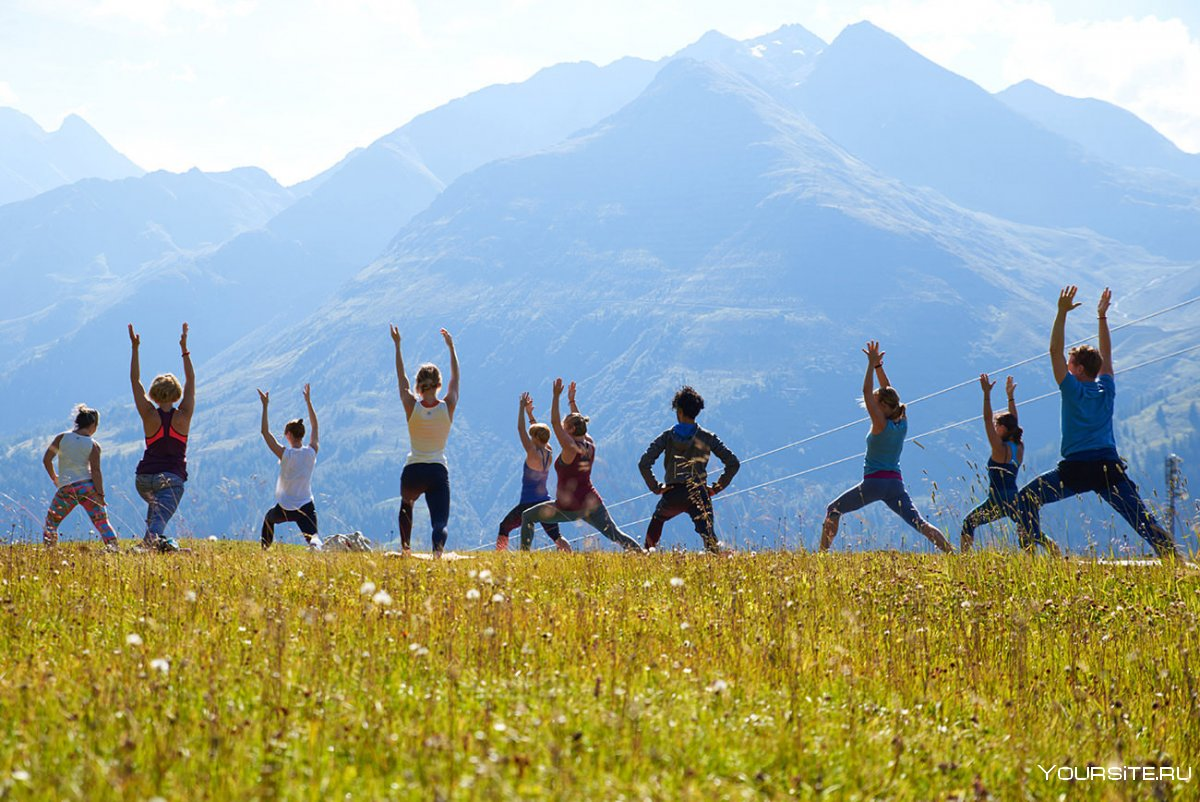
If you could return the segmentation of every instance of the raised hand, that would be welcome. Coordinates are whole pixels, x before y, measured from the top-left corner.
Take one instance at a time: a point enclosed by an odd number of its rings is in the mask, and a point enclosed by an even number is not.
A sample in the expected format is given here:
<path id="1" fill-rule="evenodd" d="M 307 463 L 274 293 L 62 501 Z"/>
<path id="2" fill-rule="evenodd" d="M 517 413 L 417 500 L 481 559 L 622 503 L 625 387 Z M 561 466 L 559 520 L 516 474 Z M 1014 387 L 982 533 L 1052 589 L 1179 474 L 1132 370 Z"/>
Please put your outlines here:
<path id="1" fill-rule="evenodd" d="M 1112 294 L 1110 288 L 1106 287 L 1102 293 L 1097 308 L 1098 317 L 1105 318 L 1111 303 Z"/>
<path id="2" fill-rule="evenodd" d="M 988 373 L 982 373 L 979 377 L 981 388 L 985 394 L 989 394 L 995 385 L 995 382 L 990 380 Z M 1011 381 L 1011 376 L 1009 380 Z"/>
<path id="3" fill-rule="evenodd" d="M 140 335 L 136 334 L 131 322 L 128 326 L 128 332 L 131 344 L 134 348 L 140 346 Z"/>
<path id="4" fill-rule="evenodd" d="M 185 321 L 182 325 L 181 337 L 179 342 L 181 349 L 185 354 L 188 352 L 187 342 L 189 326 Z"/>
<path id="5" fill-rule="evenodd" d="M 527 392 L 522 392 L 520 399 L 520 406 L 528 411 L 532 412 L 534 405 L 531 395 Z"/>
<path id="6" fill-rule="evenodd" d="M 1079 287 L 1073 285 L 1069 285 L 1061 290 L 1057 305 L 1058 310 L 1061 315 L 1080 307 L 1080 304 L 1075 302 L 1075 297 Z"/>
<path id="7" fill-rule="evenodd" d="M 570 404 L 574 404 L 576 399 L 576 381 L 571 381 L 568 387 L 567 392 L 568 396 L 568 400 Z"/>
<path id="8" fill-rule="evenodd" d="M 389 329 L 391 338 L 396 346 L 400 346 L 401 338 L 400 333 L 397 326 L 389 324 Z"/>
<path id="9" fill-rule="evenodd" d="M 877 367 L 881 365 L 885 352 L 880 350 L 880 346 L 878 341 L 867 341 L 867 347 L 861 351 L 867 356 L 869 364 L 873 367 Z"/>
<path id="10" fill-rule="evenodd" d="M 564 383 L 562 377 L 555 379 L 553 386 L 553 395 L 557 397 L 561 396 L 564 388 Z"/>
<path id="11" fill-rule="evenodd" d="M 443 327 L 440 332 L 448 348 L 453 348 L 454 344 L 453 342 L 453 338 L 450 332 Z"/>
<path id="12" fill-rule="evenodd" d="M 260 389 L 256 388 L 261 402 L 263 407 L 267 407 L 269 402 L 269 392 L 265 392 Z"/>
<path id="13" fill-rule="evenodd" d="M 1017 385 L 1014 380 L 1013 376 L 1009 375 L 1006 379 L 1006 394 L 1010 397 L 1014 396 Z"/>
<path id="14" fill-rule="evenodd" d="M 310 383 L 305 383 L 303 390 L 303 397 L 307 405 L 311 405 L 311 394 Z"/>

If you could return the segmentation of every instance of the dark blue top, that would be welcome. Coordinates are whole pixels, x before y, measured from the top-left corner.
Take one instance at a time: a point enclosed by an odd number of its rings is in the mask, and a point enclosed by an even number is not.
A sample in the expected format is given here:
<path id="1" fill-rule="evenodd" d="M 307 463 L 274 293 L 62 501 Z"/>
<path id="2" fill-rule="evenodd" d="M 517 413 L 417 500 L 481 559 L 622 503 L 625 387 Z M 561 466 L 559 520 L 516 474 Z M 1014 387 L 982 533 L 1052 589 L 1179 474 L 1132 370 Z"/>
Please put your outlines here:
<path id="1" fill-rule="evenodd" d="M 1111 374 L 1100 375 L 1095 381 L 1081 382 L 1069 373 L 1059 385 L 1061 396 L 1061 455 L 1063 459 L 1076 460 L 1118 459 L 1113 428 L 1113 414 L 1115 399 L 1115 381 Z"/>
<path id="2" fill-rule="evenodd" d="M 992 490 L 1006 497 L 1016 496 L 1017 488 L 1017 477 L 1019 466 L 1017 458 L 1017 444 L 1010 441 L 1006 443 L 1009 450 L 1009 457 L 1008 461 L 1001 463 L 989 458 L 987 464 L 989 480 Z"/>
<path id="3" fill-rule="evenodd" d="M 547 481 L 551 460 L 550 454 L 542 451 L 542 470 L 536 470 L 529 468 L 527 460 L 523 463 L 522 487 L 520 499 L 520 504 L 531 504 L 549 501 L 550 497 L 547 490 Z"/>

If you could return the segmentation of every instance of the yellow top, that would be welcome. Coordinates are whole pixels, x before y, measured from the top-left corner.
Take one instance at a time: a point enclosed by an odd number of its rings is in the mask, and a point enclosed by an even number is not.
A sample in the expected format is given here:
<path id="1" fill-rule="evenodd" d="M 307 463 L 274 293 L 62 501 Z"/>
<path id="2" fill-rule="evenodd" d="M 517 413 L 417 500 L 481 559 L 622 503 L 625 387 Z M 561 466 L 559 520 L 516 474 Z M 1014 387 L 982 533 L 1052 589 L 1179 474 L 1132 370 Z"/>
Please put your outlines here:
<path id="1" fill-rule="evenodd" d="M 418 400 L 408 421 L 410 441 L 410 451 L 405 464 L 430 463 L 448 465 L 444 451 L 451 427 L 451 419 L 448 408 L 444 401 L 439 401 L 435 407 L 426 407 Z"/>

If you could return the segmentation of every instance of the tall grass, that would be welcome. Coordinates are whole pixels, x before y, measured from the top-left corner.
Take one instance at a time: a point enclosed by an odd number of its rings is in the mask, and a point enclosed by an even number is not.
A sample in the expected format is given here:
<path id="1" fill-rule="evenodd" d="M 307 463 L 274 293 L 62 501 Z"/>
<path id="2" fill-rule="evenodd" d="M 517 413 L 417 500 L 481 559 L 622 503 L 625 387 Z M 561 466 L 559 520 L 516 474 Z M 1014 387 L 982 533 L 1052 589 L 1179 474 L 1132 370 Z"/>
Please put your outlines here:
<path id="1" fill-rule="evenodd" d="M 795 797 L 809 799 L 1194 799 L 1200 782 L 1066 782 L 1046 777 L 1037 765 L 1171 765 L 1184 769 L 1200 762 L 1200 692 L 1195 677 L 1200 578 L 1185 569 L 1107 566 L 984 552 L 960 559 L 889 553 L 842 555 L 767 553 L 754 556 L 493 554 L 443 564 L 370 555 L 315 555 L 282 549 L 263 555 L 252 545 L 198 543 L 193 555 L 102 555 L 82 547 L 4 549 L 0 564 L 0 797 L 15 799 L 742 799 Z"/>

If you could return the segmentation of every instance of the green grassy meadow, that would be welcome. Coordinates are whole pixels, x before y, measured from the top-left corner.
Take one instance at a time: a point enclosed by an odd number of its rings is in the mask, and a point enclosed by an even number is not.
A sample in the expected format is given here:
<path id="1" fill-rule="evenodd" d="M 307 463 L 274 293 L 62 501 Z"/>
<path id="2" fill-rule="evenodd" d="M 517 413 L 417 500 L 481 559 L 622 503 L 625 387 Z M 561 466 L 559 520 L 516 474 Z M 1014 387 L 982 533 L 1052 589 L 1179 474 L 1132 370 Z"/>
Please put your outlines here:
<path id="1" fill-rule="evenodd" d="M 662 799 L 885 799 L 904 800 L 1197 799 L 1200 781 L 1063 781 L 1037 766 L 1172 765 L 1182 772 L 1200 763 L 1199 574 L 1184 568 L 1107 566 L 987 552 L 954 558 L 892 553 L 854 554 L 759 553 L 717 559 L 695 554 L 486 554 L 440 563 L 370 554 L 312 554 L 284 547 L 263 555 L 255 544 L 198 542 L 192 554 L 100 554 L 97 546 L 11 547 L 0 552 L 0 799 L 111 800 Z"/>

